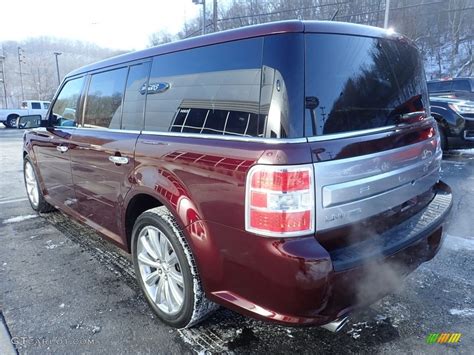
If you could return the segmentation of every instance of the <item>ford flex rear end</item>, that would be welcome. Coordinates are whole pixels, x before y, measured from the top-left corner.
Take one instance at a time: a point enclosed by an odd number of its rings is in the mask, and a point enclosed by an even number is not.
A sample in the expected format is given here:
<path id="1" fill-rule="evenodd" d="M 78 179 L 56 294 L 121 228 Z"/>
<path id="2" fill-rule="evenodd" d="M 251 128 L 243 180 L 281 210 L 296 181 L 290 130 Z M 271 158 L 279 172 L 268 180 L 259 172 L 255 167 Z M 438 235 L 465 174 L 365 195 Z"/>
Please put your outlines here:
<path id="1" fill-rule="evenodd" d="M 435 255 L 442 241 L 442 225 L 452 203 L 450 188 L 439 180 L 441 149 L 435 121 L 431 117 L 422 60 L 411 40 L 376 28 L 341 23 L 288 21 L 244 28 L 177 42 L 109 59 L 74 71 L 67 76 L 56 94 L 43 127 L 25 133 L 25 182 L 32 207 L 42 213 L 54 207 L 87 224 L 132 254 L 136 275 L 147 301 L 161 320 L 175 327 L 192 326 L 220 305 L 252 317 L 287 324 L 315 324 L 337 331 L 350 311 L 378 300 L 399 286 L 404 276 Z"/>

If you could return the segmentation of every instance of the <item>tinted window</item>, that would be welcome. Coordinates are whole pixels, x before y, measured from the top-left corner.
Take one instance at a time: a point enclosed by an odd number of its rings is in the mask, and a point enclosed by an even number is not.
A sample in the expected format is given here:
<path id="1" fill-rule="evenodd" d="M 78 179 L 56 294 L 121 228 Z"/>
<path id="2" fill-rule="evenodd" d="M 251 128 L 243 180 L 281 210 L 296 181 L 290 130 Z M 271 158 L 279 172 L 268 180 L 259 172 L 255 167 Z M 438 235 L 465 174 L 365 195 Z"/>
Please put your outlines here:
<path id="1" fill-rule="evenodd" d="M 299 137 L 303 136 L 304 113 L 304 108 L 302 104 L 304 101 L 304 34 L 284 34 L 265 37 L 264 42 L 263 73 L 263 78 L 261 96 L 260 111 L 263 117 L 268 116 L 268 119 L 265 132 L 265 136 L 274 138 L 295 137 Z"/>
<path id="2" fill-rule="evenodd" d="M 41 104 L 38 102 L 32 102 L 31 104 L 31 108 L 34 109 L 41 109 Z"/>
<path id="3" fill-rule="evenodd" d="M 240 115 L 248 121 L 248 117 L 255 122 L 251 122 L 251 127 L 258 127 L 260 90 L 262 58 L 262 38 L 238 41 L 188 50 L 156 57 L 153 61 L 148 88 L 145 119 L 145 130 L 184 132 L 193 133 L 258 135 L 258 131 L 251 132 L 235 128 L 239 120 L 234 117 Z M 226 130 L 226 120 L 231 117 L 230 130 Z"/>
<path id="4" fill-rule="evenodd" d="M 141 130 L 143 126 L 143 120 L 146 94 L 146 90 L 150 65 L 150 63 L 141 63 L 143 64 L 134 65 L 130 67 L 128 76 L 123 105 L 122 124 L 122 129 L 135 130 Z"/>
<path id="5" fill-rule="evenodd" d="M 43 108 L 47 110 L 49 108 L 50 104 L 51 103 L 45 103 L 47 102 L 43 103 Z"/>
<path id="6" fill-rule="evenodd" d="M 62 126 L 76 126 L 80 121 L 80 111 L 79 109 L 80 99 L 84 82 L 84 77 L 82 77 L 77 79 L 71 80 L 65 83 L 54 104 L 52 112 L 57 118 L 57 125 Z"/>
<path id="7" fill-rule="evenodd" d="M 428 105 L 423 66 L 417 50 L 409 44 L 401 41 L 352 36 L 324 34 L 306 34 L 306 96 L 320 102 L 318 106 L 307 109 L 307 115 L 314 119 L 316 134 L 336 133 L 381 127 L 397 123 L 401 114 L 424 110 Z"/>
<path id="8" fill-rule="evenodd" d="M 471 91 L 470 85 L 468 80 L 454 80 L 453 83 L 453 90 L 458 91 Z"/>
<path id="9" fill-rule="evenodd" d="M 119 129 L 121 125 L 122 101 L 125 84 L 128 68 L 123 68 L 92 75 L 86 100 L 86 104 L 84 122 L 84 127 L 97 127 L 114 128 Z"/>
<path id="10" fill-rule="evenodd" d="M 452 81 L 440 81 L 436 82 L 432 82 L 428 83 L 428 88 L 429 92 L 447 92 L 452 91 Z"/>

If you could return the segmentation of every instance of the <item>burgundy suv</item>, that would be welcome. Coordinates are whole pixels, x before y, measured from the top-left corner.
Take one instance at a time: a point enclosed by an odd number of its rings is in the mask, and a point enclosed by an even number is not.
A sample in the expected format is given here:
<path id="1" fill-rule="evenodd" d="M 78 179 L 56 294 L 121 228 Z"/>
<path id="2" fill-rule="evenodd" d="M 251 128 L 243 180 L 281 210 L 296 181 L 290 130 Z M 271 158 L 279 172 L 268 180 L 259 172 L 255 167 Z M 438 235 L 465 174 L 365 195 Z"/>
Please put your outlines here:
<path id="1" fill-rule="evenodd" d="M 422 61 L 413 43 L 401 36 L 376 28 L 342 23 L 289 21 L 249 27 L 176 42 L 113 58 L 75 70 L 64 79 L 40 128 L 28 131 L 24 137 L 24 166 L 25 182 L 32 208 L 43 213 L 55 208 L 92 227 L 132 255 L 137 279 L 150 305 L 162 321 L 175 327 L 191 327 L 220 305 L 253 317 L 285 324 L 316 324 L 337 331 L 353 308 L 373 303 L 394 289 L 402 277 L 436 254 L 442 239 L 442 224 L 452 204 L 450 188 L 439 180 L 441 152 L 435 121 L 431 118 Z M 36 126 L 34 118 L 26 126 Z"/>

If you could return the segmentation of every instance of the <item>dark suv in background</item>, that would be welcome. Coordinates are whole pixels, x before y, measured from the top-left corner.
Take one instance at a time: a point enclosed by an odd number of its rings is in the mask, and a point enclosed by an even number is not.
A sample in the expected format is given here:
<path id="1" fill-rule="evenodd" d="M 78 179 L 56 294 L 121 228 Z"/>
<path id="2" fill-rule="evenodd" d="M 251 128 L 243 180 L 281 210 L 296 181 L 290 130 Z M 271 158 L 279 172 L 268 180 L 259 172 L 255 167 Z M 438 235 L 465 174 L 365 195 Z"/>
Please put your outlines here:
<path id="1" fill-rule="evenodd" d="M 474 142 L 474 101 L 460 100 L 442 96 L 430 96 L 431 113 L 438 123 L 442 148 L 444 150 L 449 149 L 449 142 L 448 138 L 458 138 L 467 142 Z"/>
<path id="2" fill-rule="evenodd" d="M 55 208 L 92 227 L 132 255 L 138 282 L 149 304 L 161 320 L 175 327 L 191 327 L 216 308 L 218 304 L 257 318 L 285 324 L 316 324 L 337 331 L 344 323 L 350 310 L 376 301 L 399 286 L 403 277 L 436 254 L 442 241 L 442 225 L 453 201 L 449 187 L 440 181 L 441 148 L 436 123 L 431 116 L 422 60 L 411 40 L 378 28 L 341 23 L 292 21 L 254 26 L 203 36 L 123 55 L 75 70 L 66 76 L 41 127 L 25 133 L 23 150 L 25 183 L 32 208 L 42 213 Z"/>
<path id="3" fill-rule="evenodd" d="M 474 101 L 474 78 L 470 77 L 457 77 L 459 78 L 446 79 L 432 80 L 427 82 L 429 94 L 432 96 L 440 96 L 438 95 L 447 96 L 453 98 L 469 100 Z"/>

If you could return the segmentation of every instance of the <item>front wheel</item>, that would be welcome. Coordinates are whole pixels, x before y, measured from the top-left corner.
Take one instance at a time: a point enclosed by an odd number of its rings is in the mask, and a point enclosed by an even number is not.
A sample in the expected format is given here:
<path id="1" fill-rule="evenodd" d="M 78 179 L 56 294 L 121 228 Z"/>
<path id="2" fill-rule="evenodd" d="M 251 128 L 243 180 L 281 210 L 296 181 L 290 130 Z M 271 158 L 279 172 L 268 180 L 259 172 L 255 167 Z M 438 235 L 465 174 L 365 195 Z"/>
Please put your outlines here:
<path id="1" fill-rule="evenodd" d="M 179 328 L 189 327 L 201 321 L 214 310 L 218 307 L 205 297 L 193 256 L 181 230 L 168 210 L 164 207 L 158 207 L 149 210 L 140 215 L 135 223 L 132 234 L 132 256 L 136 275 L 139 284 L 149 304 L 160 320 L 171 326 Z"/>
<path id="2" fill-rule="evenodd" d="M 16 128 L 17 126 L 17 120 L 19 116 L 17 115 L 10 115 L 7 119 L 5 123 L 8 128 Z"/>
<path id="3" fill-rule="evenodd" d="M 27 155 L 24 160 L 24 179 L 27 195 L 31 206 L 35 211 L 44 213 L 53 211 L 54 207 L 45 200 L 42 192 L 39 185 L 35 170 L 31 161 Z"/>

